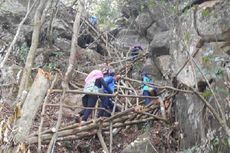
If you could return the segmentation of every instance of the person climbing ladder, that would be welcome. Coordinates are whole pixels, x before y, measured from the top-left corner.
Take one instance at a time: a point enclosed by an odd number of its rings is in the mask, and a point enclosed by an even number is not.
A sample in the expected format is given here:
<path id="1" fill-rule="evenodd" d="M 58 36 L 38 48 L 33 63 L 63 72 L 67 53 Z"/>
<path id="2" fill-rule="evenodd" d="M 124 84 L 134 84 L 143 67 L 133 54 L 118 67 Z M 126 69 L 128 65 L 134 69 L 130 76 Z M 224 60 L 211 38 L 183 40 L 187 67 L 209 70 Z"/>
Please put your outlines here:
<path id="1" fill-rule="evenodd" d="M 107 90 L 109 94 L 112 94 L 112 90 L 108 87 L 103 78 L 103 74 L 102 71 L 98 70 L 93 70 L 93 71 L 89 73 L 85 80 L 84 92 L 99 93 L 102 89 L 102 87 Z M 87 108 L 83 109 L 76 117 L 78 118 L 76 120 L 79 122 L 81 122 L 81 120 L 86 121 L 92 112 L 92 109 L 89 109 L 95 107 L 96 103 L 98 99 L 98 96 L 96 95 L 86 94 L 82 99 L 83 106 L 85 107 L 89 107 L 91 108 Z"/>
<path id="2" fill-rule="evenodd" d="M 153 82 L 153 81 L 149 73 L 147 72 L 142 72 L 142 77 L 141 75 L 143 83 L 142 85 L 143 95 L 144 96 L 155 96 L 157 95 L 157 91 L 156 87 L 152 86 L 154 85 Z M 151 101 L 150 98 L 146 98 L 148 97 L 144 98 L 144 104 L 146 105 L 150 104 Z M 149 84 L 151 85 L 148 85 Z"/>
<path id="3" fill-rule="evenodd" d="M 115 87 L 115 83 L 119 78 L 120 80 L 120 75 L 115 76 L 115 70 L 111 67 L 106 67 L 103 71 L 104 76 L 104 80 L 107 85 L 112 91 L 113 93 L 114 91 Z M 111 113 L 109 113 L 102 109 L 105 109 L 111 112 L 112 112 L 114 105 L 111 100 L 111 97 L 107 96 L 100 96 L 101 102 L 100 108 L 104 108 L 99 110 L 98 117 L 107 117 L 111 116 Z M 108 93 L 107 89 L 103 89 L 104 93 L 108 94 L 109 92 Z M 117 111 L 118 109 L 116 108 L 115 110 Z"/>

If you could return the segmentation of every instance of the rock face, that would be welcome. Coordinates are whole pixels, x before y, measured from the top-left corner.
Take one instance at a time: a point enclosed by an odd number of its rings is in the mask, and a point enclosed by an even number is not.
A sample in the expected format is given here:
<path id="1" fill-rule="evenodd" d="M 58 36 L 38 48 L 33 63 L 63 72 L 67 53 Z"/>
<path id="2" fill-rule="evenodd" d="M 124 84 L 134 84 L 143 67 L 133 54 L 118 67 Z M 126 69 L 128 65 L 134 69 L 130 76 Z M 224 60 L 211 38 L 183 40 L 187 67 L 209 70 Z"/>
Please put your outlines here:
<path id="1" fill-rule="evenodd" d="M 13 65 L 9 67 L 4 67 L 4 68 L 0 70 L 0 85 L 1 83 L 0 90 L 0 99 L 1 99 L 9 104 L 12 104 L 14 101 L 16 97 L 17 91 L 17 85 L 19 81 L 20 77 L 20 67 L 16 66 L 17 65 Z"/>
<path id="2" fill-rule="evenodd" d="M 147 134 L 142 134 L 144 135 L 139 136 L 136 140 L 126 147 L 121 153 L 156 153 L 156 152 L 149 140 L 149 138 Z"/>
<path id="3" fill-rule="evenodd" d="M 135 20 L 136 22 L 135 28 L 141 36 L 148 40 L 147 46 L 151 59 L 156 62 L 157 66 L 165 77 L 169 79 L 177 74 L 177 80 L 191 87 L 195 87 L 198 81 L 204 80 L 203 75 L 209 79 L 211 78 L 215 79 L 215 83 L 211 86 L 217 95 L 220 95 L 218 99 L 228 121 L 229 123 L 230 112 L 230 105 L 226 103 L 223 99 L 229 99 L 229 87 L 227 87 L 230 81 L 229 76 L 230 67 L 229 66 L 229 60 L 230 46 L 229 42 L 230 36 L 230 26 L 229 22 L 230 14 L 230 1 L 224 0 L 215 0 L 211 1 L 197 0 L 186 0 L 184 1 L 172 1 L 164 2 L 157 1 L 154 4 L 148 5 L 148 11 L 144 10 L 142 14 L 139 12 Z M 221 138 L 225 138 L 226 134 L 222 135 L 225 133 L 214 118 L 195 95 L 181 93 L 175 96 L 176 105 L 175 108 L 176 121 L 178 121 L 181 128 L 182 141 L 181 149 L 185 149 L 209 141 Z M 202 94 L 211 104 L 216 109 L 214 99 L 212 95 L 205 96 L 205 93 L 210 91 L 208 89 Z M 194 60 L 196 64 L 192 61 L 187 64 L 182 71 L 179 72 L 180 69 L 189 58 L 189 57 L 195 53 Z M 221 151 L 225 152 L 226 147 L 225 145 Z"/>
<path id="4" fill-rule="evenodd" d="M 148 29 L 152 24 L 153 20 L 152 16 L 148 13 L 145 13 L 141 14 L 137 17 L 135 21 L 136 23 L 137 28 L 141 35 L 146 35 L 146 29 Z"/>

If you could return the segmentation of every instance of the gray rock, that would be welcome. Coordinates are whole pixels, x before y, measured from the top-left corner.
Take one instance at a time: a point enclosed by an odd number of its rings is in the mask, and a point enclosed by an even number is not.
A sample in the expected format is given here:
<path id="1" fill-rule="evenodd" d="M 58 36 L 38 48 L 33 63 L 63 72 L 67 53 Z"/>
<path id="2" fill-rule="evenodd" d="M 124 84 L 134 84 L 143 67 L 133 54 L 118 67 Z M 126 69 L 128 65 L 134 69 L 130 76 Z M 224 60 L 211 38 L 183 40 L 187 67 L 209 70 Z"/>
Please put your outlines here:
<path id="1" fill-rule="evenodd" d="M 160 69 L 159 70 L 159 65 L 157 65 L 157 61 L 152 60 L 151 58 L 147 58 L 142 66 L 142 70 L 145 72 L 147 72 L 152 76 L 154 80 L 161 80 L 162 78 L 161 72 L 159 71 Z"/>
<path id="2" fill-rule="evenodd" d="M 139 137 L 133 142 L 126 147 L 121 153 L 156 153 L 155 148 L 154 150 L 152 143 L 151 145 L 150 139 L 148 134 L 144 134 Z"/>
<path id="3" fill-rule="evenodd" d="M 195 57 L 195 60 L 202 72 L 207 78 L 214 77 L 216 80 L 215 84 L 213 88 L 224 88 L 223 81 L 225 76 L 227 81 L 227 72 L 224 70 L 222 76 L 217 76 L 216 70 L 221 71 L 225 68 L 219 64 L 228 60 L 222 60 L 229 58 L 227 54 L 229 47 L 229 38 L 230 25 L 228 20 L 229 16 L 229 1 L 208 1 L 199 5 L 197 9 L 196 20 L 198 34 L 194 26 L 193 9 L 188 10 L 180 16 L 178 26 L 173 31 L 171 39 L 169 43 L 170 51 L 172 62 L 171 66 L 175 73 L 179 70 L 188 59 L 188 53 L 193 54 L 199 45 L 200 39 L 208 40 L 201 47 Z M 214 118 L 206 112 L 203 112 L 203 105 L 199 99 L 195 95 L 183 94 L 181 93 L 176 96 L 176 109 L 175 113 L 183 132 L 181 135 L 184 148 L 189 148 L 204 141 L 208 141 L 208 131 L 216 131 L 216 135 L 217 135 L 223 132 L 217 125 L 217 124 Z M 185 68 L 180 73 L 177 78 L 181 82 L 193 87 L 202 77 L 197 68 L 189 62 Z M 208 96 L 207 98 L 211 105 L 215 105 L 212 96 Z M 221 107 L 226 110 L 230 109 L 219 99 Z M 223 92 L 219 92 L 222 98 L 226 97 Z M 201 116 L 205 114 L 206 118 Z M 165 42 L 161 43 L 165 45 Z"/>
<path id="4" fill-rule="evenodd" d="M 0 14 L 3 13 L 10 12 L 14 14 L 18 14 L 25 13 L 26 11 L 26 7 L 25 7 L 17 0 L 8 0 L 4 1 L 1 5 Z"/>
<path id="5" fill-rule="evenodd" d="M 168 79 L 171 74 L 170 75 L 171 71 L 170 72 L 171 68 L 172 67 L 170 67 L 172 63 L 171 56 L 169 55 L 163 55 L 161 56 L 160 56 L 156 58 L 156 62 L 159 67 L 159 68 L 164 76 L 164 77 Z"/>
<path id="6" fill-rule="evenodd" d="M 143 13 L 138 16 L 135 20 L 136 24 L 136 29 L 137 27 L 138 31 L 141 35 L 145 35 L 147 30 L 152 24 L 154 21 L 151 15 L 147 12 L 145 13 Z"/>
<path id="7" fill-rule="evenodd" d="M 154 38 L 154 34 L 155 36 L 158 32 L 159 33 L 163 31 L 166 31 L 166 28 L 161 27 L 163 26 L 158 26 L 158 24 L 156 23 L 154 23 L 151 25 L 152 26 L 147 29 L 147 33 L 146 37 L 150 40 L 151 40 Z"/>
<path id="8" fill-rule="evenodd" d="M 35 57 L 34 63 L 35 67 L 39 67 L 44 65 L 45 59 L 44 55 L 42 53 L 40 54 L 39 55 Z"/>
<path id="9" fill-rule="evenodd" d="M 20 73 L 21 68 L 20 67 L 16 65 L 11 65 L 13 66 L 5 66 L 1 69 L 0 70 L 0 84 L 1 86 L 0 91 L 1 95 L 0 98 L 2 98 L 3 102 L 5 102 L 9 104 L 12 104 L 14 101 L 16 97 L 17 93 L 17 86 L 19 82 L 20 78 Z"/>
<path id="10" fill-rule="evenodd" d="M 144 49 L 146 49 L 149 43 L 149 41 L 144 37 L 140 37 L 140 36 L 137 31 L 138 30 L 126 29 L 122 29 L 118 34 L 116 38 L 117 38 L 115 42 L 112 42 L 119 48 L 123 47 L 122 48 L 122 50 L 126 56 L 127 51 L 128 52 L 130 47 L 131 47 L 135 44 L 141 44 Z"/>
<path id="11" fill-rule="evenodd" d="M 151 42 L 150 47 L 150 52 L 153 56 L 157 57 L 163 55 L 169 55 L 170 53 L 170 45 L 171 35 L 171 31 L 167 31 L 160 33 L 156 34 Z"/>
<path id="12" fill-rule="evenodd" d="M 71 42 L 65 39 L 61 38 L 57 38 L 55 41 L 54 45 L 55 43 L 55 47 L 56 46 L 62 50 L 62 51 L 67 52 L 71 49 L 70 48 Z"/>
<path id="13" fill-rule="evenodd" d="M 197 27 L 200 34 L 209 38 L 223 40 L 230 40 L 230 19 L 229 21 L 230 15 L 230 1 L 225 1 L 221 3 L 223 4 L 218 5 L 219 2 L 217 1 L 210 1 L 203 3 L 199 8 L 196 15 L 197 17 Z"/>
<path id="14" fill-rule="evenodd" d="M 66 31 L 67 30 L 66 27 L 68 27 L 67 23 L 64 22 L 66 21 L 59 19 L 54 19 L 53 21 L 53 25 L 52 23 L 53 28 L 60 30 Z"/>
<path id="15" fill-rule="evenodd" d="M 180 142 L 183 144 L 184 148 L 194 145 L 194 143 L 199 144 L 201 141 L 202 135 L 204 138 L 204 126 L 205 124 L 202 118 L 202 113 L 201 109 L 203 106 L 202 101 L 201 103 L 198 97 L 194 95 L 190 95 L 178 94 L 176 97 L 177 101 L 176 106 L 176 118 L 178 119 L 181 130 L 182 131 L 181 136 L 182 141 Z"/>

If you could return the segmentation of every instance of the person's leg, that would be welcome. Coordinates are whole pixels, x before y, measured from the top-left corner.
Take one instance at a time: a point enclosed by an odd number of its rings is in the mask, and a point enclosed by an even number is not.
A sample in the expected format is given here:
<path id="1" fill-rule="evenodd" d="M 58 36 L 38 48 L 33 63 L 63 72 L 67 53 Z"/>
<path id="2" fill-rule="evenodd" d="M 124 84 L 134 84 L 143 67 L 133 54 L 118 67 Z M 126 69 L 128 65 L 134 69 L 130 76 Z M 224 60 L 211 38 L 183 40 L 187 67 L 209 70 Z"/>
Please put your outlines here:
<path id="1" fill-rule="evenodd" d="M 88 107 L 94 107 L 97 101 L 98 97 L 94 95 L 92 95 L 88 96 L 87 108 Z M 92 109 L 85 109 L 84 112 L 82 119 L 83 121 L 87 121 L 87 120 L 89 116 L 92 112 Z"/>
<path id="2" fill-rule="evenodd" d="M 105 107 L 108 111 L 112 111 L 114 105 L 111 100 L 110 97 L 107 96 L 105 101 L 106 101 L 105 105 L 106 103 L 106 107 Z M 110 117 L 111 115 L 111 113 L 104 111 L 104 116 L 106 117 Z"/>
<path id="3" fill-rule="evenodd" d="M 108 104 L 108 108 L 112 113 L 113 109 L 114 105 L 115 105 L 112 101 L 111 97 L 109 97 Z M 116 105 L 115 112 L 119 112 L 120 111 L 118 107 Z"/>
<path id="4" fill-rule="evenodd" d="M 144 104 L 147 105 L 150 103 L 150 98 L 144 98 Z M 150 96 L 150 93 L 146 90 L 143 91 L 143 96 Z"/>
<path id="5" fill-rule="evenodd" d="M 98 117 L 100 117 L 104 116 L 104 112 L 105 112 L 103 109 L 106 109 L 106 96 L 102 96 L 100 97 L 101 101 L 100 108 L 104 108 L 102 109 L 99 109 L 98 113 Z"/>
<path id="6" fill-rule="evenodd" d="M 82 103 L 83 107 L 87 107 L 88 99 L 88 95 L 84 95 L 82 98 Z M 80 116 L 83 116 L 84 114 L 85 109 L 84 109 L 78 113 Z"/>

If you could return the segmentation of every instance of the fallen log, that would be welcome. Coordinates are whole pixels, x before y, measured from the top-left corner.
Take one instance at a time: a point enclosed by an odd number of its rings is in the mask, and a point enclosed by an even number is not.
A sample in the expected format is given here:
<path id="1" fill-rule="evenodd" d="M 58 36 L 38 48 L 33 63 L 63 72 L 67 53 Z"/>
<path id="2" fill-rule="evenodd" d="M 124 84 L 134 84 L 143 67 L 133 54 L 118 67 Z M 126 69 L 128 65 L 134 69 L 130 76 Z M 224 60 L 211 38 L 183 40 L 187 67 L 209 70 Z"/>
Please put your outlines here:
<path id="1" fill-rule="evenodd" d="M 35 78 L 31 88 L 25 100 L 22 110 L 21 118 L 20 118 L 16 121 L 15 128 L 16 129 L 17 129 L 14 139 L 16 143 L 25 141 L 29 134 L 31 126 L 39 107 L 43 101 L 44 98 L 49 88 L 49 80 L 50 75 L 42 70 L 40 68 Z"/>

